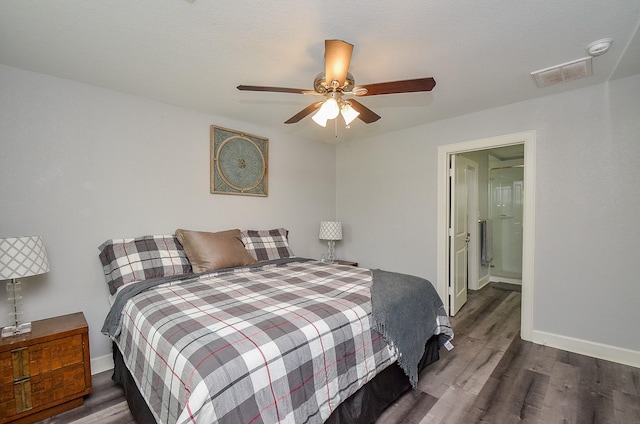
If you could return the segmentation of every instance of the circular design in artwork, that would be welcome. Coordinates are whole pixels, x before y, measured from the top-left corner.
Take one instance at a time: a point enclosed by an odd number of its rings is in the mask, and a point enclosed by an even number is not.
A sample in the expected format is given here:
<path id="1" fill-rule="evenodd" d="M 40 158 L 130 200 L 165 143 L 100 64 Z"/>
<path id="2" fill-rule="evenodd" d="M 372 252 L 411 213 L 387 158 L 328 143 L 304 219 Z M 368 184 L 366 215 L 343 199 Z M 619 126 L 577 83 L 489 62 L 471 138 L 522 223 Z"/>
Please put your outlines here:
<path id="1" fill-rule="evenodd" d="M 219 175 L 228 186 L 241 192 L 247 192 L 258 186 L 264 179 L 266 168 L 265 158 L 260 149 L 251 139 L 241 136 L 233 136 L 224 140 L 218 148 L 217 155 L 218 160 L 217 164 Z"/>

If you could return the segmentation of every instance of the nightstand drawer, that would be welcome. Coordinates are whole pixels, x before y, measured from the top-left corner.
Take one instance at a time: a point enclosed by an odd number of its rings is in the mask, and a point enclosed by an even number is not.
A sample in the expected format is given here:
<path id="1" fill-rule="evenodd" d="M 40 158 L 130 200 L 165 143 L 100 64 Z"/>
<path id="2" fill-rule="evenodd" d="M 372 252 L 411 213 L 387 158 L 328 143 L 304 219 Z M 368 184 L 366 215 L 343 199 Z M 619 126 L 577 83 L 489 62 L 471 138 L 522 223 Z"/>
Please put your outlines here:
<path id="1" fill-rule="evenodd" d="M 11 422 L 35 422 L 82 404 L 83 396 L 92 392 L 91 380 L 88 329 L 85 319 L 81 313 L 32 322 L 32 333 L 3 338 L 0 342 L 0 424 Z"/>
<path id="2" fill-rule="evenodd" d="M 78 334 L 49 342 L 30 346 L 24 350 L 28 350 L 30 376 L 34 376 L 43 373 L 59 369 L 66 366 L 81 363 L 83 362 L 83 351 L 82 347 L 83 339 L 82 335 Z"/>
<path id="3" fill-rule="evenodd" d="M 15 389 L 14 384 L 3 384 L 0 388 L 0 417 L 8 417 L 16 414 L 16 410 L 15 393 Z"/>
<path id="4" fill-rule="evenodd" d="M 84 366 L 83 362 L 78 364 L 62 368 L 55 371 L 41 374 L 31 378 L 31 397 L 34 408 L 52 402 L 58 401 L 62 399 L 85 391 L 87 384 L 85 380 Z"/>

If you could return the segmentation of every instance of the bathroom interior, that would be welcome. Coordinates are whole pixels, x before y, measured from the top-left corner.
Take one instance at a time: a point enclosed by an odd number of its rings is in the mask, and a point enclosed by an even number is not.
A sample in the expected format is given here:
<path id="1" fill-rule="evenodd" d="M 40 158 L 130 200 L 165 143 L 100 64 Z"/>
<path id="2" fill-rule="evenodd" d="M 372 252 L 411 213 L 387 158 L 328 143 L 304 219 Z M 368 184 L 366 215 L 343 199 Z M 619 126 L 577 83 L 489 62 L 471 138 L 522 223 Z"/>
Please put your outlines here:
<path id="1" fill-rule="evenodd" d="M 478 203 L 478 236 L 481 240 L 477 245 L 480 251 L 477 256 L 479 262 L 477 280 L 469 279 L 469 289 L 479 289 L 490 283 L 495 283 L 520 286 L 522 282 L 523 205 L 524 193 L 524 145 L 520 144 L 500 148 L 464 153 L 463 156 L 477 163 Z"/>

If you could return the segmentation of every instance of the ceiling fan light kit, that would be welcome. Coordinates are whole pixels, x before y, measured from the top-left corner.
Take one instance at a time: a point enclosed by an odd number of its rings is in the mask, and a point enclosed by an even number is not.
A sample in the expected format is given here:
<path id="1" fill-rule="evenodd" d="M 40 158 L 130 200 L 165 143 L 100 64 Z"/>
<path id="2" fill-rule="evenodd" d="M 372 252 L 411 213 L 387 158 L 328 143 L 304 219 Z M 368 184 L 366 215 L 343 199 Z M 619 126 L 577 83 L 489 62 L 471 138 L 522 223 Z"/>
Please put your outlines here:
<path id="1" fill-rule="evenodd" d="M 357 118 L 366 123 L 373 123 L 381 117 L 355 99 L 345 99 L 344 96 L 364 96 L 403 93 L 431 91 L 436 83 L 432 77 L 371 84 L 360 86 L 355 86 L 355 79 L 348 71 L 353 51 L 353 45 L 341 40 L 325 40 L 325 71 L 315 77 L 313 86 L 315 90 L 306 90 L 291 88 L 240 85 L 236 88 L 243 91 L 262 91 L 325 96 L 326 100 L 313 103 L 287 120 L 285 124 L 296 123 L 319 108 L 312 118 L 318 125 L 325 127 L 328 120 L 337 118 L 340 113 L 348 126 Z"/>
<path id="2" fill-rule="evenodd" d="M 349 126 L 353 120 L 361 114 L 353 108 L 349 102 L 339 98 L 336 101 L 336 96 L 333 95 L 323 102 L 318 111 L 313 115 L 312 119 L 320 126 L 325 127 L 328 120 L 337 118 L 338 114 L 341 114 L 344 119 L 347 126 Z"/>
<path id="3" fill-rule="evenodd" d="M 361 114 L 352 108 L 350 103 L 346 102 L 345 101 L 345 105 L 341 108 L 341 114 L 343 117 L 347 126 L 348 126 Z"/>
<path id="4" fill-rule="evenodd" d="M 312 120 L 322 127 L 326 127 L 327 119 L 319 113 L 317 113 L 312 116 Z"/>
<path id="5" fill-rule="evenodd" d="M 327 119 L 335 119 L 338 115 L 340 111 L 337 100 L 333 97 L 329 97 L 322 105 L 318 113 L 323 114 Z"/>

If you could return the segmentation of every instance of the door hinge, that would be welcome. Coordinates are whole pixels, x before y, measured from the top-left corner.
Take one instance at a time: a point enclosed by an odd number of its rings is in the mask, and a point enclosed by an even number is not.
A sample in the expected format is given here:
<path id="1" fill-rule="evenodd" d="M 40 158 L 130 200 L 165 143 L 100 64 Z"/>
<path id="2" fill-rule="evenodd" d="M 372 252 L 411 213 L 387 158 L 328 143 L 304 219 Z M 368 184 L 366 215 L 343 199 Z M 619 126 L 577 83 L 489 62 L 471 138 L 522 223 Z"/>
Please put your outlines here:
<path id="1" fill-rule="evenodd" d="M 451 237 L 454 235 L 453 230 L 453 228 L 448 228 L 448 236 Z"/>

